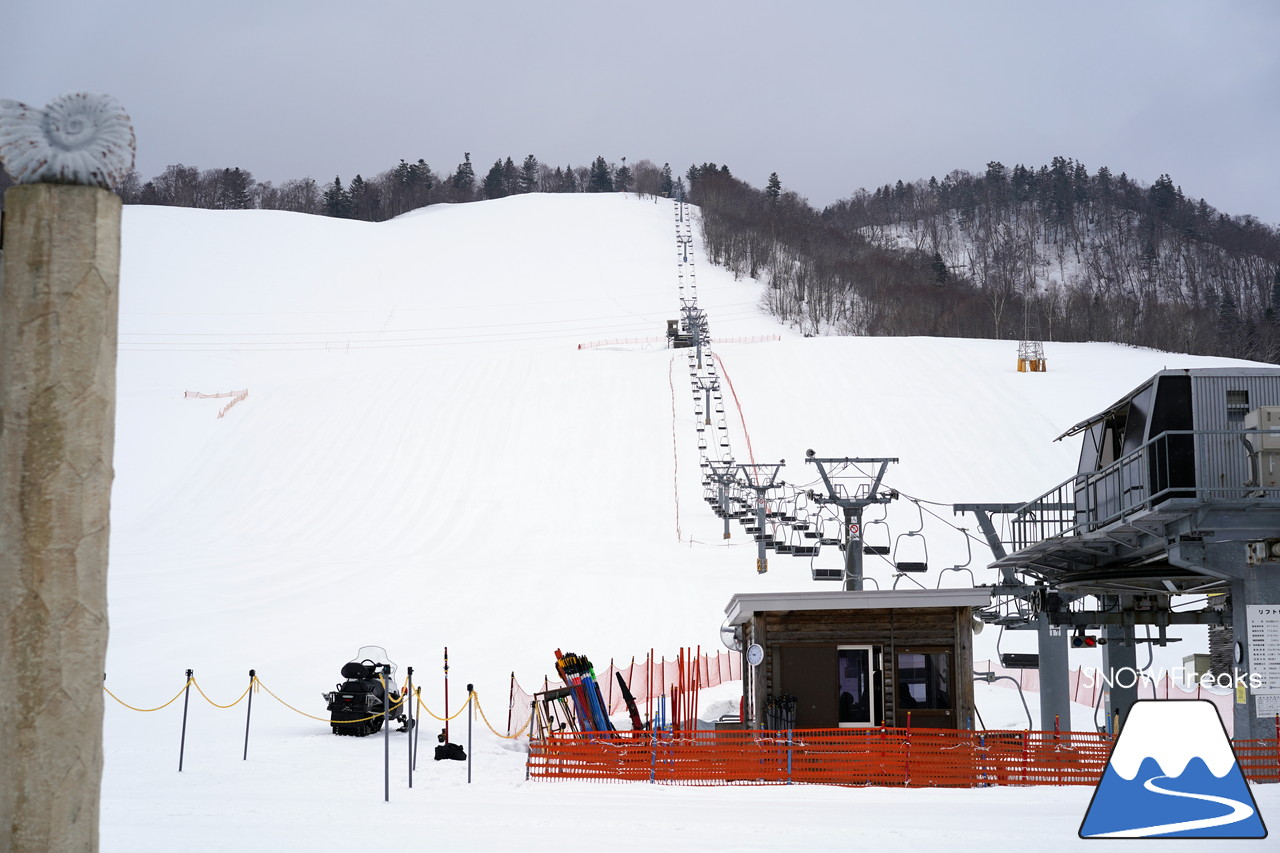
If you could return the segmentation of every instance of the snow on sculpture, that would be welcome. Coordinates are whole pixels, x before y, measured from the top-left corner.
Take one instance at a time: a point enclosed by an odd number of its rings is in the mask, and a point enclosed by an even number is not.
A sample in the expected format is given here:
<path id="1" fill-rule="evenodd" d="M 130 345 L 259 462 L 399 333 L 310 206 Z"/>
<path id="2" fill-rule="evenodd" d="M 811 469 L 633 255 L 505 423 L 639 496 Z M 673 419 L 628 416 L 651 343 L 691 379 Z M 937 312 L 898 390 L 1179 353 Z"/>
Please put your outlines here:
<path id="1" fill-rule="evenodd" d="M 110 188 L 122 181 L 134 164 L 135 138 L 130 118 L 116 99 L 108 95 L 79 92 L 58 96 L 42 110 L 14 101 L 0 99 L 0 161 L 18 184 L 41 183 L 78 184 Z"/>

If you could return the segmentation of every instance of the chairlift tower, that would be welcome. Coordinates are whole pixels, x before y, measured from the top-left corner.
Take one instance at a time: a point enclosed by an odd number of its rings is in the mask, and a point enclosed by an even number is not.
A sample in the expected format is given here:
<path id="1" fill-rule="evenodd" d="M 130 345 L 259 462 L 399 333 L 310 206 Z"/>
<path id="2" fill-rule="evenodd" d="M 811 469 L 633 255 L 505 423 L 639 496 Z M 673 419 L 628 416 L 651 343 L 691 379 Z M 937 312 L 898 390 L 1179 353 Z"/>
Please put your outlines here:
<path id="1" fill-rule="evenodd" d="M 898 496 L 896 491 L 880 492 L 880 486 L 888 464 L 898 462 L 898 458 L 817 458 L 813 450 L 807 450 L 805 462 L 815 464 L 827 491 L 827 496 L 812 495 L 815 502 L 829 504 L 839 507 L 844 511 L 844 526 L 843 537 L 845 541 L 844 590 L 859 591 L 863 589 L 863 560 L 861 530 L 862 510 L 869 505 L 888 503 Z M 838 466 L 865 465 L 879 465 L 875 473 L 867 477 L 872 482 L 859 489 L 853 497 L 832 481 L 832 476 L 839 472 L 828 470 L 828 466 Z"/>
<path id="2" fill-rule="evenodd" d="M 681 310 L 684 315 L 684 324 L 694 341 L 696 349 L 697 367 L 700 371 L 703 367 L 703 345 L 710 341 L 707 332 L 707 321 L 706 312 L 697 307 L 696 299 L 691 301 L 682 300 Z"/>
<path id="3" fill-rule="evenodd" d="M 710 377 L 698 376 L 695 381 L 696 386 L 705 393 L 705 406 L 704 410 L 705 420 L 704 425 L 711 426 L 711 394 L 720 390 L 718 377 Z"/>
<path id="4" fill-rule="evenodd" d="M 730 524 L 731 518 L 727 490 L 730 485 L 736 482 L 736 473 L 739 466 L 730 459 L 723 462 L 709 462 L 710 478 L 717 483 L 719 504 L 724 523 L 723 539 L 730 539 Z"/>
<path id="5" fill-rule="evenodd" d="M 692 234 L 686 234 L 684 235 L 677 235 L 676 240 L 681 250 L 682 254 L 681 263 L 688 264 L 689 260 L 688 254 L 690 245 L 692 241 Z"/>
<path id="6" fill-rule="evenodd" d="M 781 460 L 777 463 L 744 465 L 738 466 L 745 480 L 744 487 L 756 492 L 757 531 L 756 537 L 758 544 L 757 573 L 764 574 L 768 567 L 766 553 L 767 544 L 765 528 L 766 494 L 769 490 L 786 484 L 776 480 L 780 470 L 785 464 L 785 460 Z M 772 472 L 766 482 L 764 478 L 764 470 L 772 468 Z"/>

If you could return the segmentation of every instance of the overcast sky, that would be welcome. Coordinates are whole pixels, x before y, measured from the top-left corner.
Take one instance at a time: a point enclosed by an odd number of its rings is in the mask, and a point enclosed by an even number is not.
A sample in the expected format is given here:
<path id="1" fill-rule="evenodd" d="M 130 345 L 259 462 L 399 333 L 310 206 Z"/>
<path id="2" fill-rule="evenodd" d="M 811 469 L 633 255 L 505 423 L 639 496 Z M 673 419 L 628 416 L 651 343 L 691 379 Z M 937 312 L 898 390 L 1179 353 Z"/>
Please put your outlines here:
<path id="1" fill-rule="evenodd" d="M 240 166 L 260 180 L 370 176 L 419 157 L 445 175 L 469 152 L 481 178 L 495 159 L 530 154 L 553 165 L 648 159 L 683 173 L 692 162 L 716 161 L 759 188 L 775 170 L 785 185 L 821 207 L 865 187 L 944 175 L 956 168 L 980 173 L 991 160 L 1037 167 L 1060 155 L 1149 184 L 1166 172 L 1185 193 L 1232 215 L 1251 214 L 1280 226 L 1280 3 L 1273 0 L 1054 0 L 778 0 L 652 0 L 639 4 L 553 0 L 541 3 L 386 0 L 225 0 L 197 3 L 174 0 L 10 0 L 0 23 L 0 96 L 40 106 L 67 90 L 101 91 L 117 97 L 135 120 L 139 173 L 150 178 L 174 162 L 206 168 Z"/>

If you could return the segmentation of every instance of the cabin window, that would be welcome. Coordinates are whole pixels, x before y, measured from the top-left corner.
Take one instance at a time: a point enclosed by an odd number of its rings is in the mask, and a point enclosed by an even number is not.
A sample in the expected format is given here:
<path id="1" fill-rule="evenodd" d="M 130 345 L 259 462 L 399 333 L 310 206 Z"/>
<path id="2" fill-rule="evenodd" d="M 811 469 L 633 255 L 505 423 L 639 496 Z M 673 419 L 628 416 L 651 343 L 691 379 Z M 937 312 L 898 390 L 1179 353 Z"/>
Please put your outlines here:
<path id="1" fill-rule="evenodd" d="M 1226 402 L 1227 422 L 1230 428 L 1237 428 L 1242 427 L 1246 416 L 1249 411 L 1249 394 L 1247 390 L 1227 390 L 1226 395 Z"/>
<path id="2" fill-rule="evenodd" d="M 897 654 L 896 661 L 897 707 L 902 710 L 925 709 L 948 709 L 952 708 L 950 668 L 950 652 L 905 652 Z"/>

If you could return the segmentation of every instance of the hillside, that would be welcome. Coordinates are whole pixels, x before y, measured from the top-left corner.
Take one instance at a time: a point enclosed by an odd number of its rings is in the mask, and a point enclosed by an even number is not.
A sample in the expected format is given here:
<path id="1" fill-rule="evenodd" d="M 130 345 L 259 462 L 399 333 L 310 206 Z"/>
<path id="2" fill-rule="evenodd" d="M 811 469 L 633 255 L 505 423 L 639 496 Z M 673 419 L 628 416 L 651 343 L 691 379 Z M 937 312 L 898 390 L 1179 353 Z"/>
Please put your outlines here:
<path id="1" fill-rule="evenodd" d="M 758 191 L 722 170 L 702 168 L 693 182 L 693 198 L 705 208 L 710 256 L 733 272 L 765 280 L 769 309 L 787 324 L 810 332 L 883 335 L 921 334 L 1057 341 L 1114 341 L 1175 351 L 1280 360 L 1280 232 L 1250 216 L 1230 215 L 1183 193 L 1166 174 L 1147 184 L 1100 166 L 1093 174 L 1082 163 L 1059 156 L 1040 168 L 989 163 L 985 175 L 956 170 L 944 176 L 859 191 L 819 212 L 778 186 Z"/>
<path id="2" fill-rule="evenodd" d="M 379 225 L 268 211 L 209 211 L 132 206 L 125 208 L 116 478 L 112 515 L 108 684 L 123 700 L 150 707 L 169 699 L 190 667 L 209 696 L 224 703 L 240 693 L 250 667 L 281 697 L 312 715 L 356 647 L 378 643 L 419 673 L 427 706 L 443 710 L 439 653 L 448 645 L 454 708 L 466 682 L 474 682 L 491 720 L 501 718 L 511 673 L 530 689 L 552 670 L 552 649 L 574 649 L 601 663 L 689 646 L 717 649 L 723 609 L 734 592 L 813 588 L 807 559 L 772 557 L 768 574 L 755 574 L 755 547 L 737 530 L 727 546 L 704 500 L 685 354 L 651 342 L 578 345 L 661 336 L 680 306 L 671 203 L 631 195 L 529 195 L 475 204 L 435 206 Z M 886 481 L 907 494 L 937 502 L 1029 499 L 1073 473 L 1077 448 L 1052 439 L 1161 368 L 1231 363 L 1108 344 L 1050 344 L 1048 374 L 1018 374 L 1012 342 L 929 338 L 803 337 L 761 311 L 761 285 L 710 265 L 695 239 L 698 296 L 715 339 L 779 335 L 778 341 L 713 344 L 742 412 L 726 394 L 728 429 L 738 459 L 785 460 L 783 479 L 798 485 L 814 481 L 803 453 L 900 457 Z M 333 815 L 380 796 L 381 751 L 291 713 L 263 697 L 256 701 L 252 761 L 240 763 L 241 718 L 194 700 L 185 774 L 171 786 L 177 719 L 108 706 L 103 849 L 126 849 L 139 819 L 162 830 L 270 843 L 320 841 L 347 825 Z M 491 843 L 518 843 L 534 814 L 564 807 L 544 786 L 519 786 L 520 757 L 486 736 L 477 753 L 504 818 L 470 805 L 453 768 L 428 767 L 423 819 L 398 810 L 392 822 L 405 830 L 430 826 L 459 845 L 472 828 Z M 1068 825 L 1088 799 L 1073 789 L 1065 801 L 1000 795 L 1028 815 L 1012 831 L 1032 833 L 1047 813 Z M 965 537 L 940 519 L 923 515 L 932 565 L 966 563 Z M 912 530 L 923 517 L 904 499 L 888 511 L 894 531 Z M 821 792 L 805 800 L 820 838 L 842 831 L 816 815 L 832 798 Z M 182 396 L 244 389 L 250 394 L 218 418 L 226 400 Z M 700 836 L 739 837 L 710 817 L 695 822 Z M 959 586 L 968 576 L 933 570 L 921 582 Z M 634 797 L 609 805 L 597 787 L 588 795 L 607 808 L 642 809 Z M 371 781 L 359 796 L 344 781 L 356 766 Z M 741 795 L 726 815 L 759 806 L 758 792 Z M 972 801 L 947 799 L 960 824 Z M 994 652 L 995 636 L 979 637 L 979 658 Z M 872 564 L 868 575 L 888 587 L 890 573 Z M 974 553 L 976 581 L 993 579 Z M 891 810 L 917 802 L 889 797 Z M 816 559 L 838 564 L 834 548 Z"/>
<path id="3" fill-rule="evenodd" d="M 113 664 L 126 667 L 131 648 L 160 632 L 172 669 L 229 657 L 214 638 L 234 634 L 292 666 L 340 659 L 353 640 L 432 649 L 449 644 L 458 665 L 517 671 L 529 680 L 547 670 L 549 649 L 567 643 L 621 658 L 653 648 L 717 643 L 718 612 L 735 590 L 809 585 L 807 560 L 776 559 L 774 572 L 755 578 L 753 545 L 720 545 L 719 524 L 702 503 L 690 396 L 680 359 L 658 344 L 577 349 L 585 341 L 659 336 L 678 307 L 669 205 L 612 195 L 520 197 L 476 205 L 438 206 L 378 226 L 272 212 L 214 212 L 128 207 L 123 276 L 119 431 L 112 550 Z M 739 458 L 745 459 L 744 420 L 757 460 L 791 459 L 782 478 L 804 484 L 816 477 L 801 461 L 808 446 L 827 454 L 901 456 L 888 481 L 908 493 L 941 502 L 1029 498 L 1071 474 L 1076 449 L 1051 439 L 1164 365 L 1210 362 L 1106 345 L 1052 346 L 1045 376 L 1017 375 L 1011 344 L 981 341 L 798 337 L 756 310 L 759 288 L 703 263 L 697 285 L 715 337 L 782 333 L 781 342 L 716 345 L 744 413 L 732 422 Z M 388 626 L 382 608 L 351 608 L 352 599 L 378 590 L 391 594 L 406 617 Z M 494 595 L 521 601 L 518 613 L 497 610 L 477 642 L 465 641 Z M 963 562 L 964 537 L 942 529 L 931 546 L 943 561 Z M 223 401 L 183 399 L 182 393 L 234 390 L 250 395 L 218 420 Z M 547 629 L 571 606 L 575 637 Z M 916 527 L 913 506 L 893 507 L 898 529 Z M 332 637 L 331 619 L 344 613 L 342 637 Z"/>

